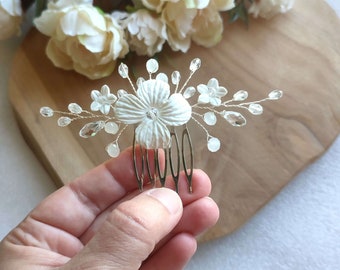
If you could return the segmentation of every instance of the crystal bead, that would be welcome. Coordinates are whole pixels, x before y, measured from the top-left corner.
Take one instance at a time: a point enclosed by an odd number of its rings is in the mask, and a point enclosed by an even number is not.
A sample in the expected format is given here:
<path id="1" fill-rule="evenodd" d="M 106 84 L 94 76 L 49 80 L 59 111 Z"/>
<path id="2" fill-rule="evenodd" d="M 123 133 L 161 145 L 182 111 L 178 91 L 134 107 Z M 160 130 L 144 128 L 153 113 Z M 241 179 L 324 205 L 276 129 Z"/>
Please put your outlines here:
<path id="1" fill-rule="evenodd" d="M 157 73 L 156 80 L 157 80 L 164 81 L 162 82 L 168 83 L 168 76 L 164 73 L 159 73 L 158 75 Z"/>
<path id="2" fill-rule="evenodd" d="M 236 101 L 242 101 L 246 99 L 247 99 L 248 95 L 248 92 L 244 90 L 240 90 L 233 95 L 233 100 Z"/>
<path id="3" fill-rule="evenodd" d="M 184 91 L 183 96 L 185 99 L 188 99 L 192 97 L 196 92 L 196 91 L 195 87 L 191 86 L 189 87 Z"/>
<path id="4" fill-rule="evenodd" d="M 196 71 L 200 68 L 201 64 L 201 60 L 198 58 L 196 58 L 192 60 L 190 64 L 190 67 L 189 68 L 191 72 L 195 72 Z"/>
<path id="5" fill-rule="evenodd" d="M 82 110 L 81 106 L 77 105 L 79 104 L 74 103 L 70 103 L 68 106 L 68 108 L 71 113 L 80 114 L 81 114 L 83 110 Z"/>
<path id="6" fill-rule="evenodd" d="M 216 152 L 220 149 L 221 143 L 220 145 L 220 141 L 219 139 L 215 137 L 212 137 L 208 139 L 207 146 L 209 151 L 212 152 Z"/>
<path id="7" fill-rule="evenodd" d="M 246 124 L 246 120 L 242 114 L 238 112 L 230 111 L 222 111 L 221 113 L 224 118 L 233 126 L 238 127 L 244 126 Z"/>
<path id="8" fill-rule="evenodd" d="M 124 78 L 128 78 L 128 71 L 129 73 L 128 66 L 126 64 L 122 63 L 121 63 L 118 68 L 118 72 L 121 77 Z"/>
<path id="9" fill-rule="evenodd" d="M 85 124 L 81 130 L 80 129 L 79 136 L 80 136 L 84 138 L 87 138 L 95 136 L 105 125 L 105 122 L 103 121 L 95 121 L 97 122 L 92 122 Z"/>
<path id="10" fill-rule="evenodd" d="M 120 149 L 117 143 L 109 143 L 111 144 L 107 145 L 106 150 L 109 155 L 109 156 L 114 157 L 115 157 L 119 156 L 120 152 Z"/>
<path id="11" fill-rule="evenodd" d="M 57 122 L 58 124 L 58 126 L 63 127 L 64 127 L 70 124 L 72 120 L 68 117 L 60 117 Z"/>
<path id="12" fill-rule="evenodd" d="M 120 98 L 125 95 L 129 93 L 127 91 L 123 89 L 119 89 L 117 92 L 118 99 L 119 98 Z"/>
<path id="13" fill-rule="evenodd" d="M 153 73 L 157 72 L 159 67 L 158 61 L 154 59 L 149 59 L 146 63 L 146 68 L 148 72 L 152 74 Z"/>
<path id="14" fill-rule="evenodd" d="M 49 107 L 42 107 L 40 110 L 40 114 L 44 117 L 52 117 L 54 115 L 54 111 Z"/>
<path id="15" fill-rule="evenodd" d="M 217 120 L 216 116 L 214 112 L 207 112 L 205 113 L 203 118 L 204 118 L 205 123 L 211 126 L 215 125 L 217 121 Z"/>
<path id="16" fill-rule="evenodd" d="M 250 104 L 248 108 L 249 112 L 254 115 L 261 115 L 263 113 L 263 109 L 262 105 L 254 103 L 252 104 Z"/>
<path id="17" fill-rule="evenodd" d="M 174 85 L 178 85 L 180 81 L 181 77 L 180 72 L 178 71 L 174 71 L 171 75 L 171 80 Z"/>
<path id="18" fill-rule="evenodd" d="M 114 122 L 107 122 L 105 125 L 105 132 L 111 134 L 116 134 L 118 132 L 119 128 L 119 126 Z"/>
<path id="19" fill-rule="evenodd" d="M 271 100 L 276 100 L 280 99 L 283 95 L 283 91 L 279 90 L 275 90 L 271 91 L 268 95 L 268 98 Z"/>

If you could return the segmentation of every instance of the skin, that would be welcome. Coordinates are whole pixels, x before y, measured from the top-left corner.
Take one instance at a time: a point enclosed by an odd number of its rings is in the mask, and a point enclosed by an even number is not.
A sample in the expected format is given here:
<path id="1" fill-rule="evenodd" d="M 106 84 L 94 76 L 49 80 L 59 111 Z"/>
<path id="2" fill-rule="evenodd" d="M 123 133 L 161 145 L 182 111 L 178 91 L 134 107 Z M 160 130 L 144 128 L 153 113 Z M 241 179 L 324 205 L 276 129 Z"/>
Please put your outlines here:
<path id="1" fill-rule="evenodd" d="M 118 158 L 110 160 L 94 169 L 53 193 L 39 204 L 23 221 L 4 238 L 0 244 L 0 269 L 19 269 L 23 270 L 36 269 L 152 269 L 172 270 L 182 269 L 194 254 L 197 246 L 195 237 L 216 223 L 219 216 L 219 211 L 217 205 L 209 196 L 211 189 L 210 178 L 202 171 L 194 169 L 193 180 L 193 193 L 189 194 L 184 174 L 180 176 L 179 195 L 173 191 L 173 185 L 171 180 L 167 181 L 168 188 L 155 188 L 145 185 L 142 194 L 137 188 L 132 161 L 132 151 L 130 149 L 120 154 Z"/>

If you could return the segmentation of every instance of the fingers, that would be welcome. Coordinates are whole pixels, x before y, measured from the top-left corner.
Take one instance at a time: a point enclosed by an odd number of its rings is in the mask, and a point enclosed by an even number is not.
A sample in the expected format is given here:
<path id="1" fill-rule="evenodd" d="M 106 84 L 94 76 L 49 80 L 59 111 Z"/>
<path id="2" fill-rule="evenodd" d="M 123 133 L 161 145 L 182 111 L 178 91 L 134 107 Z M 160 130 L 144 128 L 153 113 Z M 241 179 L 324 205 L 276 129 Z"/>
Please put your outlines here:
<path id="1" fill-rule="evenodd" d="M 138 269 L 153 250 L 156 244 L 163 238 L 176 226 L 182 215 L 182 203 L 179 197 L 173 190 L 162 188 L 146 191 L 128 201 L 123 202 L 116 208 L 112 212 L 103 224 L 100 229 L 84 249 L 78 254 L 66 265 L 66 269 L 89 269 L 99 265 L 103 268 L 107 267 L 111 269 Z"/>

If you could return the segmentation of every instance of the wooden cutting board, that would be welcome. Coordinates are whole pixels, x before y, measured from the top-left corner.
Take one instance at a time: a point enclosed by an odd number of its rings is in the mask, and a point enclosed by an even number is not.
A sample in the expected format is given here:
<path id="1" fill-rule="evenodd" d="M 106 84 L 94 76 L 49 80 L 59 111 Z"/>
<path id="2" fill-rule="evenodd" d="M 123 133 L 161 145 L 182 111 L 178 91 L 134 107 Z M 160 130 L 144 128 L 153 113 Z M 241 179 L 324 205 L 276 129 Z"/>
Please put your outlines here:
<path id="1" fill-rule="evenodd" d="M 265 204 L 301 170 L 325 152 L 339 133 L 340 127 L 340 22 L 336 15 L 323 0 L 315 0 L 305 1 L 299 0 L 291 12 L 268 20 L 251 20 L 249 30 L 243 24 L 225 25 L 224 37 L 219 45 L 209 50 L 193 45 L 188 54 L 175 53 L 166 48 L 159 58 L 162 71 L 169 72 L 175 69 L 186 70 L 191 59 L 199 56 L 202 60 L 202 68 L 190 83 L 194 85 L 207 82 L 209 78 L 215 77 L 233 93 L 240 89 L 247 89 L 250 94 L 250 99 L 255 100 L 266 96 L 271 89 L 283 89 L 286 95 L 281 100 L 264 104 L 265 110 L 261 117 L 247 115 L 248 125 L 242 128 L 236 128 L 223 124 L 210 131 L 222 140 L 222 150 L 214 154 L 207 151 L 204 141 L 206 136 L 195 126 L 190 127 L 195 145 L 195 165 L 209 173 L 213 183 L 212 197 L 218 202 L 221 210 L 221 217 L 217 225 L 202 236 L 200 240 L 208 240 L 228 234 L 240 226 Z M 59 128 L 56 123 L 56 119 L 44 119 L 39 114 L 39 107 L 47 105 L 58 110 L 65 110 L 70 102 L 76 102 L 87 109 L 91 101 L 89 94 L 92 89 L 99 89 L 102 84 L 106 83 L 114 90 L 125 88 L 129 89 L 127 82 L 119 77 L 116 72 L 108 78 L 92 81 L 76 73 L 55 68 L 46 57 L 44 50 L 47 40 L 43 35 L 32 29 L 17 52 L 13 64 L 9 86 L 9 96 L 23 133 L 29 144 L 53 178 L 59 184 L 64 184 L 109 158 L 103 148 L 109 143 L 111 138 L 105 135 L 86 140 L 79 138 L 78 133 L 83 123 L 75 123 L 66 128 Z M 134 67 L 134 71 L 145 77 L 144 57 L 133 57 L 127 64 Z M 126 145 L 131 144 L 131 136 L 126 136 Z"/>

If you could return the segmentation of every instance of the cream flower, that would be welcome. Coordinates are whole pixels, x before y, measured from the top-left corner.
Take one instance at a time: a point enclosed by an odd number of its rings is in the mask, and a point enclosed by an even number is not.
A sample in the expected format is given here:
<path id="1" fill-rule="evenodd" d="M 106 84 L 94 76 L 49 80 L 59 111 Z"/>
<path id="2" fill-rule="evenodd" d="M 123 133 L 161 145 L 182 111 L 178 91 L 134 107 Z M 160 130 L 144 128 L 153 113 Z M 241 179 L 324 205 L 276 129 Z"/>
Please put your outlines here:
<path id="1" fill-rule="evenodd" d="M 20 24 L 22 20 L 22 13 L 21 4 L 20 0 L 0 0 L 0 40 L 4 40 L 11 37 L 16 34 L 20 34 Z"/>
<path id="2" fill-rule="evenodd" d="M 109 113 L 111 106 L 117 99 L 115 95 L 110 93 L 110 89 L 107 85 L 103 85 L 100 92 L 96 90 L 91 91 L 91 97 L 93 101 L 91 104 L 91 110 L 94 111 L 98 111 L 100 110 L 103 114 L 107 115 Z"/>
<path id="3" fill-rule="evenodd" d="M 211 47 L 215 45 L 222 39 L 223 29 L 223 21 L 219 12 L 213 3 L 206 8 L 198 11 L 196 16 L 193 22 L 193 26 L 194 32 L 192 35 L 192 40 L 196 43 L 203 46 L 207 47 Z"/>
<path id="4" fill-rule="evenodd" d="M 209 103 L 214 106 L 218 106 L 221 105 L 221 97 L 224 97 L 228 92 L 226 88 L 221 86 L 219 86 L 219 83 L 217 79 L 213 78 L 209 80 L 207 85 L 201 84 L 197 85 L 197 89 L 200 94 L 200 95 L 198 99 L 198 103 L 206 104 Z"/>
<path id="5" fill-rule="evenodd" d="M 91 1 L 62 0 L 55 3 L 50 2 L 47 9 L 42 13 L 41 17 L 37 18 L 34 22 L 39 31 L 51 37 L 48 43 L 46 50 L 47 55 L 56 66 L 68 70 L 73 69 L 91 79 L 95 79 L 107 76 L 111 74 L 115 67 L 117 59 L 125 56 L 128 51 L 128 45 L 125 39 L 123 30 L 112 17 L 101 13 L 91 3 Z"/>
<path id="6" fill-rule="evenodd" d="M 162 18 L 167 26 L 167 30 L 168 42 L 170 46 L 174 51 L 178 51 L 187 52 L 190 47 L 191 42 L 192 24 L 195 17 L 197 13 L 197 9 L 190 9 L 186 8 L 185 1 L 180 1 L 175 3 L 168 2 L 165 6 L 162 12 Z"/>
<path id="7" fill-rule="evenodd" d="M 235 1 L 233 0 L 212 0 L 213 4 L 215 5 L 217 10 L 222 11 L 226 11 L 231 9 L 235 7 Z"/>
<path id="8" fill-rule="evenodd" d="M 166 30 L 166 26 L 160 18 L 153 16 L 152 13 L 145 9 L 141 9 L 128 16 L 126 20 L 123 21 L 123 28 L 126 28 L 128 33 L 128 41 L 131 51 L 135 51 L 139 55 L 145 55 L 152 56 L 156 53 L 161 51 L 164 44 L 167 38 Z"/>
<path id="9" fill-rule="evenodd" d="M 171 140 L 170 132 L 167 126 L 179 126 L 188 122 L 191 117 L 192 108 L 182 95 L 177 93 L 170 95 L 170 88 L 169 84 L 161 80 L 150 79 L 140 84 L 137 90 L 137 95 L 127 94 L 119 98 L 115 105 L 115 116 L 118 121 L 127 124 L 139 124 L 135 131 L 136 137 L 136 142 L 148 149 L 152 149 L 165 148 L 169 147 Z"/>
<path id="10" fill-rule="evenodd" d="M 248 12 L 254 16 L 255 18 L 259 16 L 260 17 L 268 19 L 278 14 L 279 13 L 284 13 L 291 9 L 293 7 L 295 0 L 261 0 L 257 1 L 254 1 L 251 5 L 248 10 Z"/>

